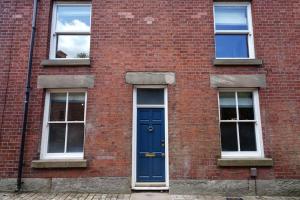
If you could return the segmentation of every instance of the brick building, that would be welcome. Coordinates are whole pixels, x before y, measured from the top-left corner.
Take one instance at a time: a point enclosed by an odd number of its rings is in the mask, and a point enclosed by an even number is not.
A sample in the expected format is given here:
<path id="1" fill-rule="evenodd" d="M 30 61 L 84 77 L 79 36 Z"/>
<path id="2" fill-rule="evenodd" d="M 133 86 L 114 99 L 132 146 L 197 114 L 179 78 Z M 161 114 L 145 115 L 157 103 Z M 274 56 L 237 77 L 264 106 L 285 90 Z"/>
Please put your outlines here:
<path id="1" fill-rule="evenodd" d="M 300 195 L 300 61 L 299 20 L 300 0 L 257 0 L 247 1 L 175 0 L 170 1 L 160 0 L 66 1 L 38 0 L 32 67 L 31 85 L 22 177 L 22 190 L 125 192 L 133 190 L 169 190 L 173 193 L 227 194 L 234 195 L 246 194 L 291 195 Z M 14 190 L 16 186 L 24 109 L 24 98 L 30 40 L 33 1 L 0 1 L 0 28 L 1 58 L 0 81 L 0 190 Z"/>

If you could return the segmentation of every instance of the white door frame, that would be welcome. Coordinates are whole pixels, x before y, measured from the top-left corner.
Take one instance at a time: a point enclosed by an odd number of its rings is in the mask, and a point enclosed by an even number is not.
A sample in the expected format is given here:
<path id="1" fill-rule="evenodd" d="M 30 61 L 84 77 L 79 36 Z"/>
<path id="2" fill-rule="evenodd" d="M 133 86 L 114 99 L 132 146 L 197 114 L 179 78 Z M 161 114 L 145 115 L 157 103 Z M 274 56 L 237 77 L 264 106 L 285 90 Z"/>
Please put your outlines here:
<path id="1" fill-rule="evenodd" d="M 168 190 L 169 188 L 169 157 L 168 144 L 169 146 L 168 139 L 168 96 L 167 85 L 135 85 L 133 89 L 133 111 L 132 132 L 132 184 L 132 189 L 137 190 Z M 161 187 L 154 184 L 153 182 L 153 186 L 149 186 L 148 183 L 146 186 L 142 186 L 142 184 L 137 185 L 136 177 L 137 161 L 137 156 L 136 158 L 137 150 L 137 108 L 142 108 L 140 107 L 149 108 L 164 108 L 165 128 L 165 181 L 163 185 Z M 137 105 L 137 88 L 149 88 L 153 89 L 158 88 L 163 88 L 164 90 L 164 105 Z"/>

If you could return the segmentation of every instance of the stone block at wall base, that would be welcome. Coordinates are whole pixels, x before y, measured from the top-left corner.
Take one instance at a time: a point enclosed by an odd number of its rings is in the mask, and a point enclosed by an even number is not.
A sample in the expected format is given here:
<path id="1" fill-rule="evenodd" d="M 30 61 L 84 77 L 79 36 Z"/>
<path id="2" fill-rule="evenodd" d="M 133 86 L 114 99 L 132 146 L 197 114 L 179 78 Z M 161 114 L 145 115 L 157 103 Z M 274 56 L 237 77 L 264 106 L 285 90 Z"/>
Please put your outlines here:
<path id="1" fill-rule="evenodd" d="M 22 180 L 23 184 L 22 187 L 22 191 L 31 192 L 50 192 L 51 184 L 51 179 L 49 178 L 23 178 Z M 0 177 L 0 192 L 13 192 L 17 189 L 16 184 L 17 186 L 17 179 L 15 178 L 11 178 L 1 179 Z"/>
<path id="2" fill-rule="evenodd" d="M 288 179 L 290 180 L 261 180 L 257 181 L 257 185 L 258 191 L 257 190 L 258 195 L 261 195 L 268 194 L 271 196 L 299 196 L 300 198 L 300 182 L 299 178 L 297 181 L 296 179 L 292 180 Z"/>
<path id="3" fill-rule="evenodd" d="M 238 196 L 243 195 L 250 196 L 254 195 L 254 191 L 253 186 L 249 187 L 253 183 L 246 180 L 172 180 L 174 181 L 170 181 L 170 193 L 175 194 L 192 194 L 209 195 L 232 196 Z"/>
<path id="4" fill-rule="evenodd" d="M 256 191 L 255 188 L 255 180 L 170 180 L 170 194 L 188 194 L 209 195 L 232 196 L 300 196 L 300 180 L 292 179 L 287 179 L 285 180 L 257 180 L 256 185 Z M 88 178 L 27 178 L 21 179 L 24 183 L 22 187 L 22 191 L 27 192 L 81 192 L 104 193 L 113 193 L 126 194 L 131 193 L 130 177 L 90 177 Z M 0 192 L 12 192 L 16 190 L 16 184 L 17 180 L 14 178 L 8 178 L 4 179 L 0 179 Z"/>
<path id="5" fill-rule="evenodd" d="M 92 177 L 90 178 L 53 178 L 52 181 L 52 186 L 51 191 L 56 192 L 72 192 L 76 191 L 78 192 L 111 193 L 126 193 L 126 194 L 131 192 L 130 185 L 130 178 L 116 177 L 103 178 L 97 177 Z"/>
<path id="6" fill-rule="evenodd" d="M 83 192 L 106 193 L 114 193 L 127 194 L 131 192 L 130 183 L 130 179 L 126 177 L 91 177 L 87 178 L 22 178 L 23 183 L 22 187 L 22 191 L 27 192 Z M 1 179 L 0 177 L 0 192 L 14 192 L 16 189 L 17 178 L 11 178 Z"/>
<path id="7" fill-rule="evenodd" d="M 170 180 L 170 193 L 175 194 L 189 194 L 210 195 L 233 196 L 288 196 L 300 196 L 300 180 L 292 179 L 285 180 L 256 180 L 256 191 L 255 188 L 255 180 Z"/>

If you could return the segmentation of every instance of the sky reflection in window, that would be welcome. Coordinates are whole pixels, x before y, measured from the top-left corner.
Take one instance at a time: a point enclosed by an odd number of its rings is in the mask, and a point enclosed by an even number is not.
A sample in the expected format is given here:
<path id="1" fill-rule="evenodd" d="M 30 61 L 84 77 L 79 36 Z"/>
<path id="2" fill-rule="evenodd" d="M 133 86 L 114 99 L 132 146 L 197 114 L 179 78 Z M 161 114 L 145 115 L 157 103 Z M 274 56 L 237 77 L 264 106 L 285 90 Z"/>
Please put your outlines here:
<path id="1" fill-rule="evenodd" d="M 72 5 L 62 5 L 57 7 L 57 18 L 56 31 L 59 32 L 79 32 L 77 31 L 84 32 L 89 32 L 90 30 L 90 16 L 91 12 L 90 11 L 91 9 L 89 5 L 82 5 L 78 6 Z"/>

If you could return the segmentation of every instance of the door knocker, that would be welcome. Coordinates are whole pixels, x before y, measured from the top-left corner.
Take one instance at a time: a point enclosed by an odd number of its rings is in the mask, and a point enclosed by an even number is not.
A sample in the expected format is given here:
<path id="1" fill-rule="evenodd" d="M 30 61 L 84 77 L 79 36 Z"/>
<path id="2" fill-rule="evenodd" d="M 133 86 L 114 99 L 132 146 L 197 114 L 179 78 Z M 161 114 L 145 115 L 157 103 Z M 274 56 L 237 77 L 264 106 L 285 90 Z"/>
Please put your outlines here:
<path id="1" fill-rule="evenodd" d="M 154 130 L 153 126 L 151 125 L 148 127 L 148 131 L 151 132 Z"/>

